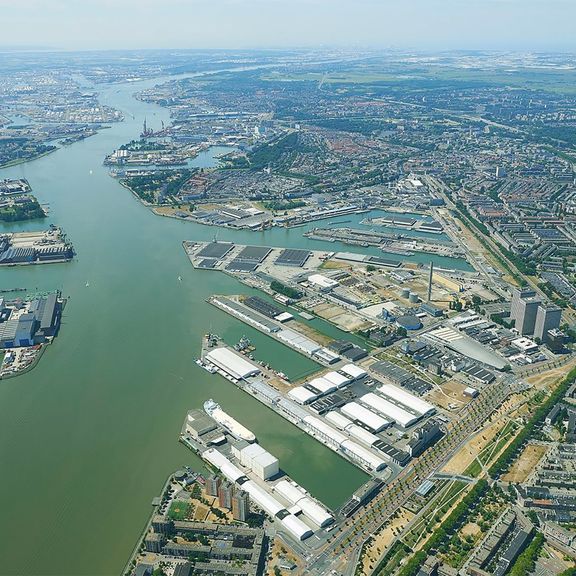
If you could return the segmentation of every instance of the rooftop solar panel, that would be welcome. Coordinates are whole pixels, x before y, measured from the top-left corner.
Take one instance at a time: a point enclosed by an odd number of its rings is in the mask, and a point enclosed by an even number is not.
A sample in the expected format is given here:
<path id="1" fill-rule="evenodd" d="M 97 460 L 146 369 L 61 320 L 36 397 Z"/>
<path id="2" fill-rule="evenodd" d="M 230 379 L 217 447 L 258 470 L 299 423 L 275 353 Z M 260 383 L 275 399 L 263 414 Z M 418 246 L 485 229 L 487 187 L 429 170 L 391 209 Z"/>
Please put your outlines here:
<path id="1" fill-rule="evenodd" d="M 241 272 L 251 272 L 255 270 L 258 263 L 253 261 L 248 261 L 235 259 L 226 266 L 226 270 Z"/>
<path id="2" fill-rule="evenodd" d="M 197 253 L 199 257 L 219 259 L 223 257 L 233 248 L 234 244 L 226 242 L 213 242 L 208 244 Z"/>
<path id="3" fill-rule="evenodd" d="M 310 252 L 306 250 L 288 249 L 284 249 L 275 261 L 275 264 L 283 266 L 287 266 L 302 267 L 307 260 L 310 256 Z"/>
<path id="4" fill-rule="evenodd" d="M 206 258 L 201 261 L 197 266 L 199 268 L 211 269 L 215 267 L 217 260 L 215 259 Z"/>
<path id="5" fill-rule="evenodd" d="M 268 247 L 254 246 L 245 246 L 242 250 L 237 256 L 237 260 L 255 261 L 259 263 L 264 261 L 264 260 L 272 250 Z"/>

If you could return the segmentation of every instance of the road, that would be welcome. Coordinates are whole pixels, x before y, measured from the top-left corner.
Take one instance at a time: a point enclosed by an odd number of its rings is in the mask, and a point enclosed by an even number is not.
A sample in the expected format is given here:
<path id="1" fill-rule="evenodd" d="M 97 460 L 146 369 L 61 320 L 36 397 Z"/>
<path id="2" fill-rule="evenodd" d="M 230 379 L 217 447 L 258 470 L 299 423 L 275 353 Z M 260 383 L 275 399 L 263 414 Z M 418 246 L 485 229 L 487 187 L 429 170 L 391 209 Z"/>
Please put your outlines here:
<path id="1" fill-rule="evenodd" d="M 326 545 L 307 562 L 307 572 L 312 576 L 322 576 L 329 573 L 333 570 L 340 574 L 350 575 L 354 573 L 360 552 L 365 542 L 386 523 L 389 518 L 408 500 L 424 480 L 440 470 L 453 455 L 464 446 L 475 432 L 515 389 L 512 383 L 512 376 L 504 380 L 487 387 L 482 395 L 463 409 L 458 420 L 449 425 L 446 435 L 420 458 L 404 469 L 398 477 L 367 506 L 358 512 L 335 532 L 330 543 Z M 383 556 L 384 552 L 374 565 L 378 565 Z M 356 551 L 351 556 L 350 551 Z"/>

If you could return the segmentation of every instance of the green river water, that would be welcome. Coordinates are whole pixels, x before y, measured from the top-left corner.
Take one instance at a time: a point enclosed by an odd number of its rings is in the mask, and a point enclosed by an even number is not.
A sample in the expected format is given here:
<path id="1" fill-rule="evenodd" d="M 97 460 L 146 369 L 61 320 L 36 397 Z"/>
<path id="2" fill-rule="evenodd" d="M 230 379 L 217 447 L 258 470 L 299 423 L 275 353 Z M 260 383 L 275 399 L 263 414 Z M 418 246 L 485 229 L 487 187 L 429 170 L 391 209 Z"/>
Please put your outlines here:
<path id="1" fill-rule="evenodd" d="M 102 101 L 126 112 L 126 120 L 86 140 L 29 163 L 0 171 L 0 177 L 27 177 L 40 201 L 51 206 L 48 221 L 0 226 L 1 231 L 37 229 L 52 223 L 64 227 L 78 254 L 72 263 L 0 269 L 0 289 L 23 287 L 32 292 L 59 289 L 69 298 L 59 336 L 32 372 L 0 383 L 0 574 L 50 575 L 119 574 L 150 512 L 150 503 L 170 473 L 186 463 L 200 470 L 201 462 L 176 441 L 186 412 L 211 396 L 256 433 L 260 442 L 280 459 L 281 467 L 328 506 L 337 507 L 367 478 L 363 473 L 218 376 L 212 376 L 195 365 L 202 334 L 211 329 L 232 344 L 246 333 L 257 346 L 256 356 L 295 378 L 313 372 L 317 364 L 243 325 L 204 302 L 212 293 L 236 293 L 247 290 L 225 274 L 193 270 L 181 246 L 182 239 L 210 240 L 216 229 L 155 216 L 109 176 L 102 164 L 104 156 L 123 143 L 138 137 L 145 116 L 150 126 L 169 121 L 168 111 L 132 98 L 132 92 L 155 84 L 151 81 L 102 88 Z M 302 228 L 251 233 L 219 230 L 219 239 L 233 239 L 239 242 L 314 248 L 347 249 L 336 244 L 316 242 L 302 238 Z M 201 154 L 196 165 L 213 165 L 213 151 Z M 436 258 L 437 265 L 467 267 L 460 261 Z"/>

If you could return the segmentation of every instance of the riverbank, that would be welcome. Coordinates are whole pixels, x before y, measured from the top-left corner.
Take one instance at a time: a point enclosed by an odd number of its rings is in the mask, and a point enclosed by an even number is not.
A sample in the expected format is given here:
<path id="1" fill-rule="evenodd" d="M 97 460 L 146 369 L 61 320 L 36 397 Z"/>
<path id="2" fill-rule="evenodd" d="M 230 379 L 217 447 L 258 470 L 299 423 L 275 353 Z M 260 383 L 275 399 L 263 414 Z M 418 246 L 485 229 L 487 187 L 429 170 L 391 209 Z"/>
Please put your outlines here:
<path id="1" fill-rule="evenodd" d="M 159 218 L 124 190 L 101 163 L 106 154 L 138 136 L 145 117 L 170 122 L 167 109 L 134 100 L 131 94 L 163 80 L 97 87 L 103 103 L 125 112 L 125 121 L 46 157 L 2 171 L 0 177 L 28 178 L 40 202 L 51 204 L 47 224 L 63 225 L 80 256 L 67 265 L 12 267 L 0 272 L 0 291 L 23 285 L 35 292 L 47 292 L 57 288 L 70 297 L 60 335 L 34 370 L 0 385 L 0 416 L 2 435 L 12 441 L 0 444 L 0 460 L 3 465 L 3 488 L 0 498 L 0 553 L 4 573 L 86 576 L 93 574 L 119 574 L 149 516 L 149 503 L 169 474 L 186 463 L 199 471 L 203 463 L 175 439 L 187 410 L 208 398 L 231 406 L 232 415 L 245 423 L 282 462 L 289 476 L 316 496 L 322 495 L 328 507 L 338 507 L 364 480 L 364 475 L 355 467 L 305 435 L 226 380 L 212 377 L 194 363 L 202 334 L 211 329 L 233 344 L 245 334 L 256 345 L 258 359 L 277 362 L 279 369 L 296 379 L 315 370 L 314 363 L 211 307 L 205 300 L 213 293 L 238 293 L 240 283 L 225 274 L 207 275 L 192 268 L 180 245 L 187 236 L 210 241 L 216 230 L 170 218 Z M 258 233 L 219 229 L 219 235 L 245 244 L 273 240 L 275 245 L 296 246 L 303 241 L 298 231 L 279 229 Z M 11 224 L 10 231 L 33 231 L 34 223 Z M 37 517 L 50 519 L 50 531 L 44 522 L 30 522 Z M 78 530 L 90 517 L 90 530 Z M 103 502 L 115 502 L 113 513 Z M 53 473 L 55 461 L 63 474 Z M 326 481 L 337 476 L 338 484 Z M 13 497 L 26 492 L 26 498 Z"/>

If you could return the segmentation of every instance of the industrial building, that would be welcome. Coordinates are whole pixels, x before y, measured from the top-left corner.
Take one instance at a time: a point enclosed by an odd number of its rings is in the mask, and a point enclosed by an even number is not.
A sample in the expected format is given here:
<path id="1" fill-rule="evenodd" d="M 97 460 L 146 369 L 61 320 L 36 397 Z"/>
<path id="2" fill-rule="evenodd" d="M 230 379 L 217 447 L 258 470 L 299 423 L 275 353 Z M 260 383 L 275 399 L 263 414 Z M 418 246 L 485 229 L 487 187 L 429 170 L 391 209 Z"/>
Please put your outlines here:
<path id="1" fill-rule="evenodd" d="M 0 299 L 0 348 L 12 348 L 35 345 L 43 343 L 56 335 L 60 326 L 63 303 L 56 292 L 45 297 L 32 300 L 23 310 L 7 307 L 2 299 Z"/>
<path id="2" fill-rule="evenodd" d="M 379 387 L 378 391 L 383 395 L 388 397 L 392 401 L 398 404 L 402 404 L 411 410 L 416 412 L 423 416 L 427 416 L 435 413 L 436 409 L 433 405 L 415 396 L 396 386 L 388 384 L 386 384 Z"/>
<path id="3" fill-rule="evenodd" d="M 322 348 L 322 347 L 314 341 L 300 333 L 290 329 L 285 328 L 276 332 L 275 336 L 287 345 L 303 353 L 311 356 Z"/>
<path id="4" fill-rule="evenodd" d="M 335 288 L 339 285 L 338 281 L 330 278 L 321 274 L 314 274 L 309 276 L 307 280 L 309 284 L 313 286 L 323 292 L 327 292 Z"/>
<path id="5" fill-rule="evenodd" d="M 367 375 L 367 371 L 353 364 L 346 364 L 339 369 L 339 372 L 342 373 L 350 378 L 355 381 L 361 380 L 363 378 Z"/>
<path id="6" fill-rule="evenodd" d="M 313 500 L 299 485 L 292 481 L 282 480 L 274 486 L 274 491 L 280 496 L 289 502 L 293 506 L 295 506 L 301 510 L 303 514 L 315 524 L 321 528 L 333 523 L 334 519 L 332 515 L 328 513 L 325 509 Z"/>
<path id="7" fill-rule="evenodd" d="M 318 396 L 325 395 L 335 391 L 337 387 L 329 380 L 323 377 L 317 377 L 307 382 L 306 386 L 316 391 Z"/>
<path id="8" fill-rule="evenodd" d="M 379 471 L 385 468 L 386 465 L 384 461 L 369 450 L 352 441 L 348 437 L 331 426 L 323 420 L 312 416 L 307 416 L 304 420 L 312 435 L 317 437 L 334 450 L 343 453 L 369 471 Z"/>
<path id="9" fill-rule="evenodd" d="M 315 393 L 308 389 L 304 386 L 299 386 L 292 389 L 288 392 L 288 396 L 296 402 L 302 405 L 309 404 L 314 401 L 318 398 L 318 394 Z"/>
<path id="10" fill-rule="evenodd" d="M 353 422 L 359 423 L 364 426 L 373 433 L 378 433 L 383 430 L 391 424 L 391 422 L 385 419 L 357 403 L 358 402 L 350 402 L 341 408 L 342 413 L 352 419 Z"/>
<path id="11" fill-rule="evenodd" d="M 266 333 L 273 333 L 278 332 L 281 328 L 279 324 L 271 320 L 262 314 L 243 304 L 227 298 L 221 297 L 215 297 L 211 299 L 211 303 L 246 323 Z"/>
<path id="12" fill-rule="evenodd" d="M 348 376 L 342 372 L 331 371 L 323 375 L 323 378 L 331 383 L 338 388 L 342 388 L 346 386 L 351 383 L 352 379 Z"/>
<path id="13" fill-rule="evenodd" d="M 262 446 L 254 443 L 233 447 L 232 451 L 241 464 L 252 471 L 257 477 L 263 480 L 267 480 L 279 473 L 279 464 L 278 459 L 265 450 Z"/>
<path id="14" fill-rule="evenodd" d="M 411 457 L 416 457 L 423 453 L 427 448 L 439 440 L 442 435 L 442 431 L 439 422 L 433 419 L 431 419 L 422 426 L 417 428 L 412 432 L 412 436 L 407 445 L 408 451 Z"/>
<path id="15" fill-rule="evenodd" d="M 260 373 L 260 369 L 240 355 L 229 349 L 224 347 L 212 349 L 206 356 L 205 360 L 209 362 L 233 378 L 237 380 L 247 379 Z"/>
<path id="16" fill-rule="evenodd" d="M 288 511 L 282 504 L 262 487 L 250 480 L 234 465 L 222 454 L 213 448 L 202 452 L 202 457 L 208 462 L 218 469 L 229 481 L 238 485 L 245 492 L 249 495 L 251 501 L 273 519 L 278 519 L 282 526 L 290 535 L 299 540 L 304 540 L 313 534 L 313 531 L 303 522 L 293 514 Z"/>
<path id="17" fill-rule="evenodd" d="M 367 406 L 383 415 L 388 420 L 393 423 L 395 423 L 404 428 L 408 428 L 417 422 L 421 417 L 421 415 L 417 415 L 408 411 L 404 408 L 393 403 L 389 400 L 382 397 L 374 393 L 369 393 L 360 397 L 360 401 Z"/>

